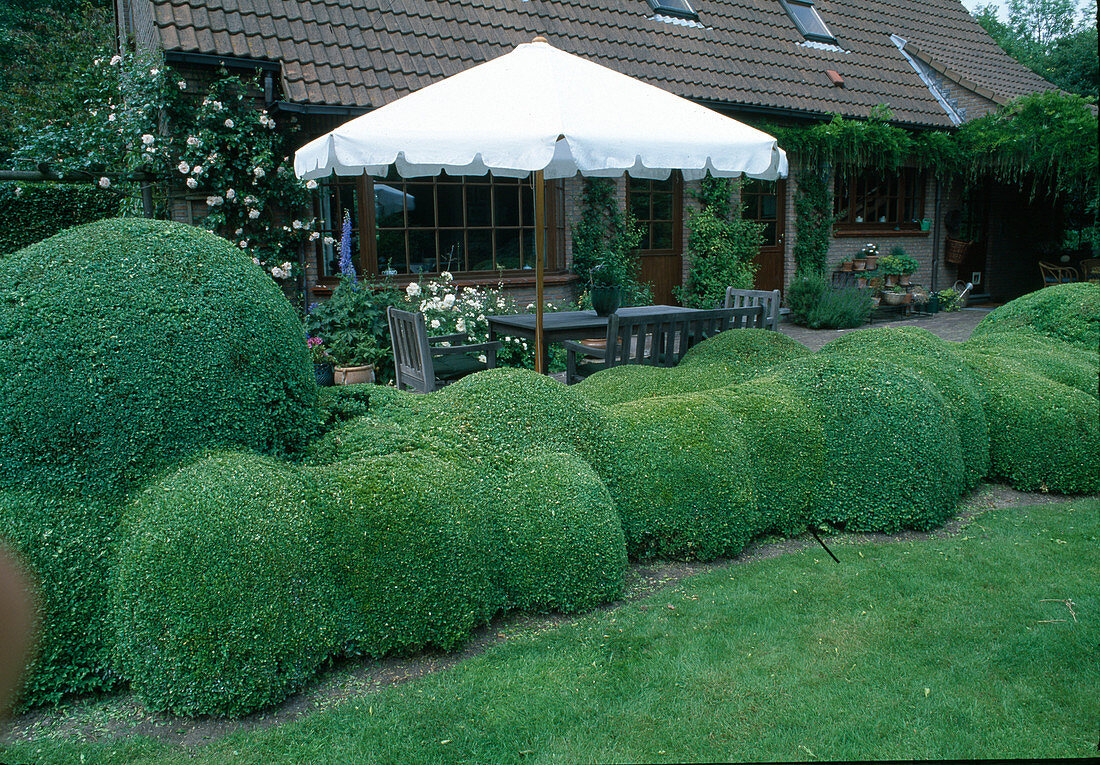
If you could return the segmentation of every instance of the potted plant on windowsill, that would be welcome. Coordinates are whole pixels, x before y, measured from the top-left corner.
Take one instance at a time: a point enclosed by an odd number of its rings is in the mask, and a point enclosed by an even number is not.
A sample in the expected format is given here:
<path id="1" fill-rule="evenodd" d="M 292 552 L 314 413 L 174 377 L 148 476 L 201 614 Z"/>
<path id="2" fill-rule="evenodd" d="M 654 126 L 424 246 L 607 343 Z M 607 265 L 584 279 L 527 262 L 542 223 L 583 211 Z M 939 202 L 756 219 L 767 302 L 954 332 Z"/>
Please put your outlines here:
<path id="1" fill-rule="evenodd" d="M 590 271 L 589 293 L 593 307 L 598 316 L 608 316 L 616 311 L 621 304 L 623 279 L 608 263 L 602 263 L 593 267 Z"/>

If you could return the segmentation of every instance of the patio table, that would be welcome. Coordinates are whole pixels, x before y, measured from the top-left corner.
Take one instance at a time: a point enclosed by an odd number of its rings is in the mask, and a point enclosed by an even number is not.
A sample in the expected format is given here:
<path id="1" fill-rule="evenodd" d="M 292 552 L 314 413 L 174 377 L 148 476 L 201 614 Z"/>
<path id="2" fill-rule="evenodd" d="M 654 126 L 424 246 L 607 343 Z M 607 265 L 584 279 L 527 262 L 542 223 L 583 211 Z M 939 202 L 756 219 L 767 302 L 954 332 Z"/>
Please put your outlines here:
<path id="1" fill-rule="evenodd" d="M 547 313 L 543 315 L 543 346 L 541 350 L 544 370 L 549 370 L 549 344 L 566 340 L 580 340 L 606 336 L 609 317 L 596 315 L 594 310 Z M 533 344 L 535 340 L 535 313 L 511 315 L 491 315 L 486 317 L 489 323 L 491 341 L 503 336 L 529 339 Z M 666 305 L 653 305 L 618 309 L 616 313 L 621 316 L 647 316 L 669 313 L 692 312 L 698 309 Z"/>

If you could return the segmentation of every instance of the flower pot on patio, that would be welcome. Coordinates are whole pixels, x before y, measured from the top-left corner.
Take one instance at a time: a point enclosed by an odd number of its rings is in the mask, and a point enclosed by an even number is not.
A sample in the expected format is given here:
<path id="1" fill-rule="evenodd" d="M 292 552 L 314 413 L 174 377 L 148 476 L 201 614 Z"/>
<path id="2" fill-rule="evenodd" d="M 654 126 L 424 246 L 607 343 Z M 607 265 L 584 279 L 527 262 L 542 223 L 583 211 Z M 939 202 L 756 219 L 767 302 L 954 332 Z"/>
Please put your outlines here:
<path id="1" fill-rule="evenodd" d="M 863 271 L 867 269 L 867 262 L 866 258 L 857 258 L 853 260 L 853 271 Z"/>
<path id="2" fill-rule="evenodd" d="M 334 371 L 335 384 L 340 385 L 347 385 L 369 383 L 374 383 L 375 379 L 375 370 L 373 365 L 363 365 L 365 366 L 342 367 L 336 367 Z"/>
<path id="3" fill-rule="evenodd" d="M 837 270 L 841 272 L 853 272 L 853 264 L 851 260 L 846 260 L 840 263 Z"/>
<path id="4" fill-rule="evenodd" d="M 620 306 L 621 300 L 621 288 L 617 286 L 594 286 L 590 288 L 590 292 L 593 308 L 598 316 L 609 316 Z"/>
<path id="5" fill-rule="evenodd" d="M 877 266 L 878 255 L 869 255 L 865 258 L 866 264 L 866 270 L 874 270 Z"/>
<path id="6" fill-rule="evenodd" d="M 909 304 L 912 296 L 908 293 L 887 292 L 882 293 L 882 304 L 894 306 Z"/>

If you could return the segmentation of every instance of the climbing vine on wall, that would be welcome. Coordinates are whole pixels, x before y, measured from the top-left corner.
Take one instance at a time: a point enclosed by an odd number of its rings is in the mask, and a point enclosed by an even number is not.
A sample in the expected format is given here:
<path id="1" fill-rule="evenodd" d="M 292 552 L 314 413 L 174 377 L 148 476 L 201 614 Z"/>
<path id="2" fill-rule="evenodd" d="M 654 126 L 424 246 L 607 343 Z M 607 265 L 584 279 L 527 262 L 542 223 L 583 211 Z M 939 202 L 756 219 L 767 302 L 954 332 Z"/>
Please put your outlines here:
<path id="1" fill-rule="evenodd" d="M 635 251 L 642 239 L 643 232 L 629 212 L 621 207 L 616 196 L 616 182 L 606 178 L 585 178 L 582 194 L 580 220 L 573 226 L 572 251 L 574 272 L 588 283 L 593 267 L 603 267 L 606 282 L 624 286 L 624 303 L 628 304 L 644 299 L 649 290 L 637 281 L 637 260 Z"/>
<path id="2" fill-rule="evenodd" d="M 800 173 L 794 202 L 796 213 L 796 239 L 793 249 L 797 275 L 820 275 L 824 273 L 827 253 L 834 220 L 831 210 L 830 199 L 824 173 L 819 170 L 807 168 Z"/>

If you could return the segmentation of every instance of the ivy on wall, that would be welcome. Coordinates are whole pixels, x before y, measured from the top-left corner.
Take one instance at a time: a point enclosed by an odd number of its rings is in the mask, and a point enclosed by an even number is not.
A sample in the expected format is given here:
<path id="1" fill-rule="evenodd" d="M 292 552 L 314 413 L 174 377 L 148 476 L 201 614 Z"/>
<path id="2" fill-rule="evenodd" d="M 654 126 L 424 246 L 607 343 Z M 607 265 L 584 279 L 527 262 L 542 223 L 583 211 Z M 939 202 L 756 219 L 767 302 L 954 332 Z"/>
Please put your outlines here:
<path id="1" fill-rule="evenodd" d="M 589 177 L 584 179 L 581 201 L 581 214 L 572 231 L 572 269 L 584 282 L 588 282 L 593 268 L 600 266 L 604 272 L 603 277 L 608 284 L 615 284 L 624 287 L 623 304 L 645 303 L 649 297 L 648 286 L 637 282 L 637 259 L 634 253 L 644 234 L 631 214 L 620 206 L 616 194 L 616 181 L 606 178 Z"/>
<path id="2" fill-rule="evenodd" d="M 799 176 L 797 190 L 794 201 L 796 216 L 795 226 L 796 240 L 793 249 L 797 276 L 820 275 L 824 273 L 827 253 L 834 220 L 831 210 L 830 198 L 824 172 L 804 168 Z"/>

